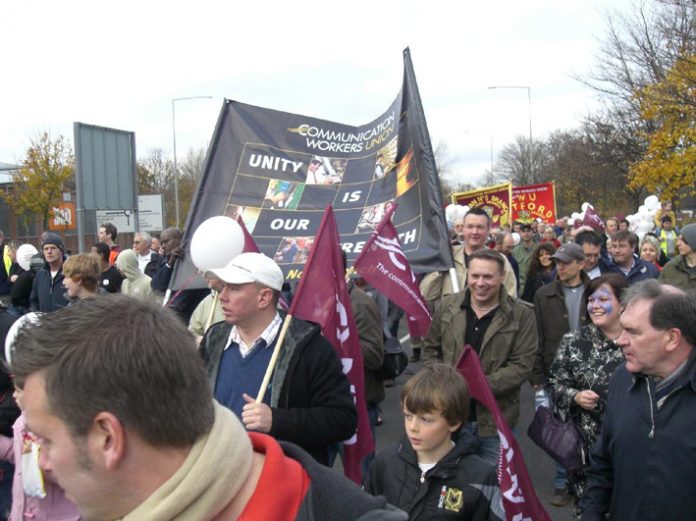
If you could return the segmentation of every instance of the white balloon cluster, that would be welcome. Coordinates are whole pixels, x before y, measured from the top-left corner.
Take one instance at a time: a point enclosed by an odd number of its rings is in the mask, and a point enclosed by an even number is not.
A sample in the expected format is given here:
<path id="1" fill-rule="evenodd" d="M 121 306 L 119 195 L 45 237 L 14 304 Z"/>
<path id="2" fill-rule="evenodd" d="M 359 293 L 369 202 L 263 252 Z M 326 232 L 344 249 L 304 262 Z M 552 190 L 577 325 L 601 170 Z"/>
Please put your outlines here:
<path id="1" fill-rule="evenodd" d="M 638 235 L 641 241 L 645 234 L 654 230 L 654 218 L 657 211 L 661 209 L 661 204 L 658 197 L 654 195 L 650 195 L 644 199 L 644 204 L 639 207 L 637 213 L 625 217 L 629 224 L 629 230 Z M 581 207 L 581 212 L 573 212 L 568 222 L 568 226 L 574 226 L 576 222 L 583 223 L 585 215 L 588 208 L 595 209 L 590 203 L 584 202 Z"/>
<path id="2" fill-rule="evenodd" d="M 655 215 L 661 208 L 661 204 L 658 197 L 654 195 L 650 195 L 644 199 L 644 204 L 639 207 L 637 213 L 626 216 L 626 219 L 629 223 L 629 229 L 638 235 L 642 241 L 645 234 L 653 231 L 655 227 L 654 220 Z"/>
<path id="3" fill-rule="evenodd" d="M 569 227 L 574 227 L 577 222 L 581 224 L 584 220 L 585 214 L 588 208 L 595 208 L 588 202 L 583 202 L 581 206 L 581 212 L 575 212 L 571 214 L 570 218 L 567 223 Z"/>
<path id="4" fill-rule="evenodd" d="M 463 218 L 467 214 L 470 209 L 469 206 L 462 205 L 448 204 L 445 209 L 445 214 L 448 228 L 451 229 L 453 226 L 455 220 L 459 218 Z"/>

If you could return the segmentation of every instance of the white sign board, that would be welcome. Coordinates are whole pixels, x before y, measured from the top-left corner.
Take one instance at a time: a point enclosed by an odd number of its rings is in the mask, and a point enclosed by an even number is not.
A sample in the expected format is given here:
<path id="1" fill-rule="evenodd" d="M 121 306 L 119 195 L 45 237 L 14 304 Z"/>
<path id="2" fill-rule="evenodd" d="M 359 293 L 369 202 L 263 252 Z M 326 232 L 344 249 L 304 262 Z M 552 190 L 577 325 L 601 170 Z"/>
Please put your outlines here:
<path id="1" fill-rule="evenodd" d="M 138 195 L 138 215 L 139 229 L 142 231 L 160 231 L 164 229 L 163 200 L 161 193 L 152 195 Z"/>
<path id="2" fill-rule="evenodd" d="M 113 223 L 119 233 L 131 233 L 135 232 L 135 220 L 137 217 L 140 231 L 161 231 L 163 228 L 163 221 L 162 198 L 161 194 L 153 195 L 138 195 L 138 212 L 131 210 L 97 210 L 96 215 L 97 227 L 107 222 Z"/>

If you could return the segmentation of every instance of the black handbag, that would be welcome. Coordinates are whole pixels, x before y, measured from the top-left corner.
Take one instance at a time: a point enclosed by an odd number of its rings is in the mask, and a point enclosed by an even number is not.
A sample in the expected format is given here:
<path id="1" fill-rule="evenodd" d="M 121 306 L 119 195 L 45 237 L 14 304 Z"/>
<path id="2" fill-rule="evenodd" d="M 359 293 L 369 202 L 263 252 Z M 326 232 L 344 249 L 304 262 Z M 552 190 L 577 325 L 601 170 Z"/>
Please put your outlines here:
<path id="1" fill-rule="evenodd" d="M 564 421 L 548 408 L 544 406 L 539 406 L 536 411 L 535 415 L 528 429 L 527 433 L 531 440 L 565 468 L 570 474 L 583 469 L 587 460 L 587 449 L 580 433 L 572 421 L 568 420 Z"/>

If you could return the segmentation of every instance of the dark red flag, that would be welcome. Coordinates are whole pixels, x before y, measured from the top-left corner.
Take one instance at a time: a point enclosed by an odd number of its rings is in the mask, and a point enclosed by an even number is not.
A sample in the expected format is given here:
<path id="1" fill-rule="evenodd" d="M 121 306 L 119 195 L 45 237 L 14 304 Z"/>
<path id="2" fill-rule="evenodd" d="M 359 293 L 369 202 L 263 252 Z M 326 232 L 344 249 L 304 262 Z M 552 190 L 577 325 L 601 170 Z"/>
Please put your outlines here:
<path id="1" fill-rule="evenodd" d="M 328 205 L 325 211 L 297 289 L 289 310 L 290 315 L 319 324 L 323 334 L 333 346 L 342 362 L 343 368 L 350 382 L 358 415 L 358 426 L 356 434 L 350 439 L 344 442 L 344 464 L 345 474 L 356 483 L 361 484 L 361 460 L 368 454 L 374 451 L 374 441 L 372 437 L 364 396 L 364 377 L 363 360 L 346 282 L 338 231 L 332 207 Z"/>
<path id="2" fill-rule="evenodd" d="M 398 205 L 393 204 L 366 243 L 353 266 L 360 276 L 407 313 L 410 336 L 425 336 L 430 326 L 432 318 L 430 313 L 421 294 L 418 283 L 402 250 L 396 229 L 390 218 Z"/>
<path id="3" fill-rule="evenodd" d="M 602 220 L 591 205 L 588 205 L 585 211 L 584 217 L 581 225 L 587 225 L 591 227 L 599 232 L 604 232 L 605 228 L 604 222 Z"/>
<path id="4" fill-rule="evenodd" d="M 257 246 L 251 235 L 248 231 L 244 223 L 243 219 L 241 215 L 238 215 L 237 221 L 241 228 L 244 236 L 245 241 L 244 246 L 243 253 L 254 252 L 259 253 L 260 251 Z"/>
<path id="5" fill-rule="evenodd" d="M 457 364 L 457 368 L 467 381 L 473 398 L 487 407 L 493 416 L 501 442 L 501 452 L 498 469 L 498 477 L 502 499 L 507 521 L 552 521 L 536 495 L 519 447 L 513 434 L 502 415 L 484 374 L 477 354 L 470 346 L 466 344 Z"/>

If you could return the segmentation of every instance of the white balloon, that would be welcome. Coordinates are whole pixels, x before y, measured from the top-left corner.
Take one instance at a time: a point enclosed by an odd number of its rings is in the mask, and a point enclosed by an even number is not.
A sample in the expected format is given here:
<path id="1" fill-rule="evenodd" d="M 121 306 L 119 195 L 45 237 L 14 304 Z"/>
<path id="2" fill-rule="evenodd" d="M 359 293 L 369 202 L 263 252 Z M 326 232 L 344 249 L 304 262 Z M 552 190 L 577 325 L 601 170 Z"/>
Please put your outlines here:
<path id="1" fill-rule="evenodd" d="M 582 218 L 581 214 L 577 212 L 575 212 L 571 214 L 571 218 L 574 220 L 577 220 Z"/>
<path id="2" fill-rule="evenodd" d="M 659 204 L 659 200 L 657 196 L 653 195 L 649 195 L 651 196 L 646 197 L 644 201 L 644 205 L 650 210 L 655 210 L 657 209 Z"/>
<path id="3" fill-rule="evenodd" d="M 512 232 L 511 235 L 514 241 L 514 244 L 517 245 L 520 243 L 521 238 L 520 234 L 516 232 Z"/>
<path id="4" fill-rule="evenodd" d="M 190 248 L 192 262 L 200 271 L 205 271 L 224 267 L 235 257 L 244 251 L 244 235 L 240 226 L 234 219 L 226 216 L 215 216 L 206 220 L 198 226 L 193 235 Z"/>
<path id="5" fill-rule="evenodd" d="M 641 205 L 638 210 L 638 214 L 643 215 L 649 215 L 649 213 L 650 213 L 648 209 L 645 205 Z"/>
<path id="6" fill-rule="evenodd" d="M 567 224 L 568 226 L 573 227 L 575 223 L 576 219 L 577 218 L 571 217 L 572 218 L 568 219 Z"/>
<path id="7" fill-rule="evenodd" d="M 592 206 L 587 202 L 584 202 L 581 206 L 582 211 L 585 212 L 586 212 L 587 208 Z"/>
<path id="8" fill-rule="evenodd" d="M 31 244 L 23 244 L 17 248 L 16 257 L 17 263 L 23 270 L 28 271 L 30 270 L 30 261 L 32 257 L 38 253 L 37 248 Z"/>
<path id="9" fill-rule="evenodd" d="M 469 211 L 470 207 L 466 205 L 457 205 L 456 210 L 456 218 L 464 218 Z"/>
<path id="10" fill-rule="evenodd" d="M 445 211 L 446 220 L 449 221 L 454 221 L 457 210 L 457 205 L 453 204 L 450 204 L 446 206 Z"/>

